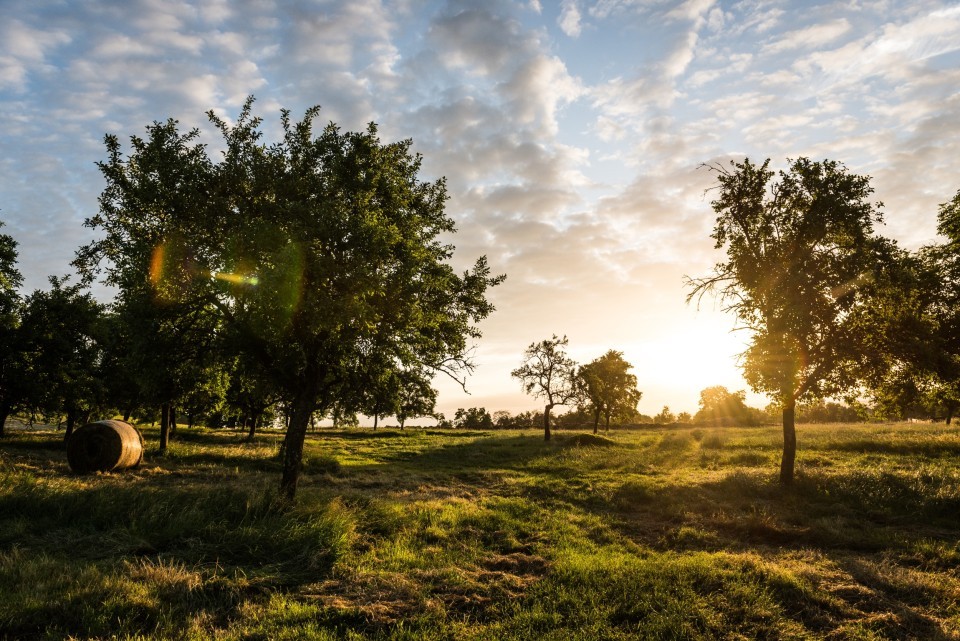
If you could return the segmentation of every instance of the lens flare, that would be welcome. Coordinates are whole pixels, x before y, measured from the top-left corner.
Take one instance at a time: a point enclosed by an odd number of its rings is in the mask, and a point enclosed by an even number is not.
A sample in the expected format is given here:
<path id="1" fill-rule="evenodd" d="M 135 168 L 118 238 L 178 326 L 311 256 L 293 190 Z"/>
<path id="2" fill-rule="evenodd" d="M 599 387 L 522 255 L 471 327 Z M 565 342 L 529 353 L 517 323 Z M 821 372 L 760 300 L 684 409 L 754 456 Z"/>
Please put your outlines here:
<path id="1" fill-rule="evenodd" d="M 211 275 L 213 278 L 234 284 L 256 286 L 259 284 L 259 278 L 255 275 L 245 275 L 236 273 L 220 272 L 213 272 Z"/>
<path id="2" fill-rule="evenodd" d="M 154 248 L 151 258 L 149 270 L 149 281 L 155 286 L 159 284 L 162 279 L 165 253 L 165 248 L 163 242 Z"/>

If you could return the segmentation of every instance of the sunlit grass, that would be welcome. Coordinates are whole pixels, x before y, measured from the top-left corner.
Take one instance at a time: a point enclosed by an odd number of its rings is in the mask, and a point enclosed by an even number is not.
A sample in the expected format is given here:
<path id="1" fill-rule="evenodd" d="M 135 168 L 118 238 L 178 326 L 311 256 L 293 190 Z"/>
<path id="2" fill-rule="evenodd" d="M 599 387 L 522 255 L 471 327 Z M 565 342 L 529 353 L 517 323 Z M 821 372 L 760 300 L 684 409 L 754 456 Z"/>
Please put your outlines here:
<path id="1" fill-rule="evenodd" d="M 59 434 L 16 433 L 0 446 L 0 638 L 437 639 L 706 639 L 721 638 L 816 639 L 957 638 L 960 634 L 960 543 L 960 432 L 934 425 L 800 425 L 797 484 L 785 489 L 776 484 L 781 438 L 777 428 L 672 428 L 603 434 L 600 440 L 561 431 L 547 444 L 538 432 L 448 432 L 413 430 L 327 430 L 308 436 L 298 505 L 291 509 L 276 502 L 279 434 L 267 431 L 248 442 L 238 432 L 181 429 L 165 456 L 158 456 L 156 431 L 147 427 L 147 459 L 138 470 L 78 477 L 68 471 Z"/>

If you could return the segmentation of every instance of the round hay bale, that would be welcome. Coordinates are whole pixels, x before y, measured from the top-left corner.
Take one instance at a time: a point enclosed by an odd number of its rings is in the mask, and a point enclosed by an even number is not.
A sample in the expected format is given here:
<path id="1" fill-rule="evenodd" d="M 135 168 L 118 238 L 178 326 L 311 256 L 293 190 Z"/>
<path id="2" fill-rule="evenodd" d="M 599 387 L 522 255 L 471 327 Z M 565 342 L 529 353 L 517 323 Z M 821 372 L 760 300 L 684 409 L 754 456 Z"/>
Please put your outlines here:
<path id="1" fill-rule="evenodd" d="M 75 430 L 67 442 L 67 457 L 70 468 L 77 473 L 89 473 L 99 471 L 114 471 L 138 466 L 143 458 L 143 438 L 139 431 L 130 424 L 120 420 L 103 420 L 86 424 Z"/>

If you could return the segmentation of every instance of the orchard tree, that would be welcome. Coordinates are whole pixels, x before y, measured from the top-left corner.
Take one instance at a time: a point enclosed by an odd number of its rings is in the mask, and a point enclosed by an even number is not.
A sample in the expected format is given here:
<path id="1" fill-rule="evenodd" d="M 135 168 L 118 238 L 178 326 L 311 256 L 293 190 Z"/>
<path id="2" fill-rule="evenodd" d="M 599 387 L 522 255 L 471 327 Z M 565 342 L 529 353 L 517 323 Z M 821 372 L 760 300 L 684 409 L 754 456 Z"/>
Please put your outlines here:
<path id="1" fill-rule="evenodd" d="M 398 404 L 395 416 L 402 431 L 403 428 L 407 419 L 432 416 L 435 410 L 437 397 L 437 391 L 432 385 L 428 372 L 421 370 L 412 369 L 401 371 L 399 377 Z"/>
<path id="2" fill-rule="evenodd" d="M 780 469 L 780 483 L 793 483 L 796 449 L 795 410 L 797 402 L 837 395 L 855 387 L 872 367 L 879 366 L 882 357 L 862 314 L 899 260 L 894 244 L 874 234 L 874 225 L 881 222 L 881 204 L 871 202 L 870 177 L 854 175 L 838 162 L 799 159 L 777 175 L 769 167 L 769 159 L 759 166 L 747 160 L 709 166 L 718 177 L 717 196 L 711 203 L 717 217 L 712 237 L 727 256 L 707 278 L 687 280 L 692 289 L 688 300 L 712 290 L 736 317 L 740 327 L 750 330 L 751 340 L 742 360 L 746 379 L 754 390 L 770 395 L 782 409 L 784 446 Z"/>
<path id="3" fill-rule="evenodd" d="M 938 231 L 947 241 L 922 248 L 917 254 L 904 262 L 897 287 L 887 289 L 884 293 L 887 300 L 884 310 L 898 309 L 909 310 L 914 314 L 900 314 L 901 322 L 890 326 L 887 339 L 895 347 L 889 351 L 887 366 L 872 386 L 875 403 L 889 415 L 901 416 L 921 408 L 935 418 L 941 411 L 948 425 L 960 407 L 960 190 L 951 201 L 941 204 L 938 213 Z"/>
<path id="4" fill-rule="evenodd" d="M 17 257 L 17 242 L 8 234 L 0 234 L 0 437 L 5 436 L 5 423 L 10 414 L 19 407 L 23 397 L 22 386 L 24 379 L 22 368 L 22 346 L 18 336 L 22 306 L 22 301 L 18 290 L 22 283 L 22 276 L 16 267 Z M 4 224 L 0 220 L 0 228 Z"/>
<path id="5" fill-rule="evenodd" d="M 117 137 L 107 136 L 108 159 L 100 167 L 108 183 L 101 199 L 101 212 L 87 223 L 105 233 L 107 252 L 97 252 L 97 244 L 82 255 L 110 260 L 109 275 L 139 274 L 130 284 L 117 277 L 118 285 L 140 287 L 152 264 L 170 265 L 179 279 L 156 279 L 170 298 L 208 302 L 222 328 L 259 366 L 291 408 L 283 450 L 281 496 L 293 500 L 297 488 L 307 427 L 314 412 L 352 415 L 359 409 L 355 389 L 364 363 L 374 355 L 402 366 L 446 373 L 462 383 L 472 368 L 468 343 L 481 336 L 476 324 L 494 310 L 484 294 L 504 277 L 491 275 L 484 256 L 460 276 L 449 264 L 455 247 L 440 240 L 456 230 L 444 209 L 447 198 L 445 180 L 420 180 L 421 157 L 410 152 L 411 140 L 382 144 L 373 123 L 365 131 L 344 133 L 332 122 L 317 133 L 312 126 L 320 108 L 310 108 L 300 122 L 292 122 L 288 111 L 281 112 L 282 139 L 269 144 L 261 142 L 260 119 L 253 116 L 250 97 L 232 126 L 211 112 L 207 116 L 223 137 L 223 158 L 212 162 L 196 130 L 182 134 L 173 119 L 147 127 L 147 139 L 131 138 L 131 154 L 125 157 Z"/>
<path id="6" fill-rule="evenodd" d="M 546 401 L 543 415 L 544 437 L 545 441 L 551 440 L 550 421 L 550 412 L 556 406 L 570 404 L 578 399 L 577 365 L 565 352 L 569 342 L 566 336 L 559 338 L 554 334 L 552 338 L 530 344 L 525 351 L 522 365 L 511 372 L 511 376 L 520 380 L 525 393 Z"/>
<path id="7" fill-rule="evenodd" d="M 80 284 L 69 284 L 66 279 L 50 277 L 50 290 L 37 290 L 27 297 L 24 304 L 20 339 L 25 353 L 31 405 L 47 414 L 65 415 L 66 423 L 65 438 L 69 438 L 78 422 L 86 422 L 90 414 L 105 405 L 107 393 L 102 366 L 104 322 L 104 306 L 96 301 Z"/>
<path id="8" fill-rule="evenodd" d="M 623 359 L 622 351 L 609 350 L 606 354 L 579 368 L 577 375 L 585 398 L 588 402 L 593 419 L 593 433 L 597 435 L 600 416 L 604 417 L 606 430 L 609 431 L 610 420 L 612 416 L 632 415 L 635 411 L 642 394 L 637 388 L 637 377 L 629 372 L 633 365 Z"/>

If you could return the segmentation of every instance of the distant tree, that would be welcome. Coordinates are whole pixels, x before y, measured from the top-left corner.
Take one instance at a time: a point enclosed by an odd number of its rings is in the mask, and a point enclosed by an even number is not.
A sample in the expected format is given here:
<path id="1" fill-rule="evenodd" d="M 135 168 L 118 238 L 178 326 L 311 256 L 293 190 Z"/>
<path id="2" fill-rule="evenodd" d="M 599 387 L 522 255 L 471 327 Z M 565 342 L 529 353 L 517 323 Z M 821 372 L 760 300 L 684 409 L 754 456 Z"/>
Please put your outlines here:
<path id="1" fill-rule="evenodd" d="M 672 424 L 676 422 L 676 416 L 666 404 L 659 413 L 653 417 L 654 423 L 661 424 Z"/>
<path id="2" fill-rule="evenodd" d="M 499 410 L 493 413 L 492 417 L 495 427 L 502 429 L 509 429 L 515 427 L 514 418 L 509 411 Z"/>
<path id="3" fill-rule="evenodd" d="M 458 408 L 455 414 L 453 426 L 465 429 L 491 429 L 493 426 L 493 419 L 487 410 L 484 407 Z"/>
<path id="4" fill-rule="evenodd" d="M 270 145 L 261 143 L 260 119 L 253 116 L 250 97 L 233 125 L 209 111 L 209 119 L 222 134 L 223 158 L 212 161 L 196 130 L 183 134 L 173 119 L 147 127 L 148 138 L 131 137 L 132 154 L 124 158 L 118 138 L 107 136 L 108 160 L 100 165 L 107 182 L 99 213 L 86 223 L 103 231 L 103 240 L 91 244 L 79 257 L 90 262 L 109 261 L 112 274 L 120 274 L 128 264 L 139 272 L 156 263 L 173 264 L 183 274 L 181 291 L 170 288 L 179 298 L 192 298 L 194 293 L 213 306 L 223 333 L 234 336 L 290 404 L 290 419 L 284 442 L 280 490 L 286 500 L 295 498 L 306 432 L 315 411 L 349 416 L 359 410 L 358 373 L 373 354 L 405 367 L 446 373 L 462 383 L 472 368 L 468 342 L 481 336 L 476 324 L 494 310 L 485 297 L 486 290 L 503 279 L 492 275 L 483 256 L 461 277 L 449 264 L 454 248 L 443 240 L 456 229 L 444 210 L 447 197 L 445 181 L 425 182 L 418 178 L 422 159 L 411 152 L 411 140 L 382 144 L 373 123 L 363 132 L 343 133 L 332 123 L 317 133 L 312 126 L 320 108 L 310 108 L 300 122 L 292 122 L 287 111 L 281 113 L 282 139 Z M 160 247 L 171 248 L 160 257 L 151 248 Z"/>
<path id="5" fill-rule="evenodd" d="M 600 416 L 605 417 L 605 427 L 609 431 L 611 417 L 634 413 L 642 394 L 638 389 L 636 376 L 628 372 L 633 366 L 623 359 L 622 351 L 609 350 L 606 354 L 579 368 L 577 376 L 583 392 L 583 397 L 588 403 L 593 415 L 593 433 L 597 435 Z"/>
<path id="6" fill-rule="evenodd" d="M 742 390 L 735 392 L 730 392 L 725 386 L 712 386 L 701 391 L 698 411 L 694 418 L 697 423 L 716 426 L 745 425 L 750 425 L 754 423 L 754 416 L 750 408 L 745 403 L 746 393 Z"/>
<path id="7" fill-rule="evenodd" d="M 7 419 L 20 405 L 23 399 L 22 345 L 18 336 L 22 306 L 22 300 L 18 290 L 22 283 L 22 277 L 16 266 L 18 254 L 16 241 L 8 234 L 0 234 L 0 437 L 5 436 L 5 424 Z M 0 229 L 4 225 L 0 220 Z"/>
<path id="8" fill-rule="evenodd" d="M 881 221 L 880 204 L 871 203 L 869 178 L 849 173 L 840 163 L 827 160 L 817 163 L 801 157 L 775 179 L 768 160 L 758 167 L 748 160 L 710 167 L 718 176 L 718 196 L 711 204 L 718 217 L 712 236 L 718 249 L 726 250 L 726 260 L 717 264 L 709 277 L 689 280 L 691 288 L 688 300 L 713 290 L 736 316 L 740 326 L 751 331 L 751 341 L 743 357 L 744 375 L 753 390 L 771 395 L 782 408 L 784 445 L 780 469 L 780 483 L 793 483 L 796 452 L 795 411 L 797 402 L 840 394 L 856 387 L 871 368 L 880 366 L 882 354 L 872 342 L 871 329 L 864 326 L 860 308 L 869 307 L 871 297 L 885 279 L 885 271 L 898 260 L 894 244 L 874 234 L 873 225 Z"/>
<path id="9" fill-rule="evenodd" d="M 411 369 L 399 372 L 399 386 L 398 394 L 399 400 L 395 414 L 401 430 L 408 419 L 431 416 L 435 410 L 437 395 L 437 390 L 433 388 L 431 379 L 427 371 Z"/>
<path id="10" fill-rule="evenodd" d="M 555 406 L 568 404 L 576 400 L 578 395 L 578 387 L 576 379 L 576 363 L 566 355 L 565 349 L 569 342 L 566 336 L 559 338 L 554 334 L 551 339 L 546 339 L 537 343 L 531 343 L 525 351 L 522 366 L 510 372 L 512 376 L 519 379 L 526 393 L 546 401 L 543 414 L 544 440 L 549 441 L 551 437 L 550 426 L 550 412 Z"/>
<path id="11" fill-rule="evenodd" d="M 676 422 L 680 423 L 685 424 L 691 423 L 693 421 L 693 417 L 689 413 L 684 411 L 677 414 L 676 418 Z"/>

